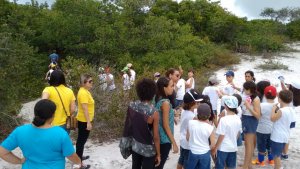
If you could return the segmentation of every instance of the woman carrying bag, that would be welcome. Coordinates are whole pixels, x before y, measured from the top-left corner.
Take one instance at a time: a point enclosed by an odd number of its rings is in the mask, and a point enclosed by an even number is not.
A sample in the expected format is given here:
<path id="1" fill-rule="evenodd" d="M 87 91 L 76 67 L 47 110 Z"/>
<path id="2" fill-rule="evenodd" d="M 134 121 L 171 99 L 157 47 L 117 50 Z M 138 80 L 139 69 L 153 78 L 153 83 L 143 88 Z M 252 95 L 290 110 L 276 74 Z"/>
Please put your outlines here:
<path id="1" fill-rule="evenodd" d="M 94 118 L 94 100 L 89 90 L 92 88 L 93 84 L 92 76 L 85 74 L 81 75 L 80 82 L 81 86 L 78 92 L 77 98 L 78 100 L 78 112 L 77 116 L 78 124 L 78 135 L 76 145 L 76 153 L 80 158 L 82 162 L 84 160 L 90 157 L 88 156 L 83 157 L 84 146 L 89 136 L 89 134 L 92 129 L 92 122 Z M 81 169 L 86 169 L 90 168 L 90 165 L 82 165 Z"/>

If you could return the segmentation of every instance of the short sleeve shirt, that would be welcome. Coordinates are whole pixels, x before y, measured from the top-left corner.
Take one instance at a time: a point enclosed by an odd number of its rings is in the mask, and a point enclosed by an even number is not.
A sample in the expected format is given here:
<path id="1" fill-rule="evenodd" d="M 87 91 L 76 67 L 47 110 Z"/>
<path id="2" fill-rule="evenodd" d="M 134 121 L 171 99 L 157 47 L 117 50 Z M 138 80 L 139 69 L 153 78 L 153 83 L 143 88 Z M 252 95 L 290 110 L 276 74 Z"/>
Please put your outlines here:
<path id="1" fill-rule="evenodd" d="M 15 129 L 1 144 L 2 147 L 9 151 L 11 151 L 18 147 L 20 147 L 25 158 L 25 162 L 22 166 L 22 169 L 65 169 L 65 157 L 71 156 L 75 151 L 70 138 L 66 131 L 59 127 L 43 128 L 45 129 L 35 127 L 31 124 L 26 124 Z"/>
<path id="2" fill-rule="evenodd" d="M 94 117 L 94 100 L 90 92 L 86 89 L 82 87 L 81 87 L 78 92 L 77 98 L 78 100 L 78 109 L 77 120 L 83 122 L 87 122 L 87 120 L 86 120 L 82 106 L 83 102 L 85 104 L 87 104 L 90 121 L 93 121 Z"/>

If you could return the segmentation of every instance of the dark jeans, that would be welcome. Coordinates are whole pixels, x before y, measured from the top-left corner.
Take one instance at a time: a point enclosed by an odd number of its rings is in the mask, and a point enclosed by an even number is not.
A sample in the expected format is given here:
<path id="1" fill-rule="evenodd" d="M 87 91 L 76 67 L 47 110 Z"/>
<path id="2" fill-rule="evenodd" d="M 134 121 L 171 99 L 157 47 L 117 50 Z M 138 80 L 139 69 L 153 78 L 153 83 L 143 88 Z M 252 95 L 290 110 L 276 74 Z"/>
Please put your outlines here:
<path id="1" fill-rule="evenodd" d="M 163 169 L 164 167 L 164 165 L 169 155 L 169 153 L 171 149 L 171 143 L 167 143 L 163 144 L 160 144 L 161 161 L 160 165 L 154 168 L 157 169 Z"/>
<path id="2" fill-rule="evenodd" d="M 84 146 L 89 136 L 90 131 L 85 129 L 87 128 L 87 122 L 82 122 L 78 121 L 78 135 L 76 145 L 76 153 L 82 161 L 83 152 L 84 150 Z"/>
<path id="3" fill-rule="evenodd" d="M 151 157 L 146 157 L 136 153 L 137 152 L 132 151 L 132 169 L 153 169 L 155 164 L 155 156 Z"/>

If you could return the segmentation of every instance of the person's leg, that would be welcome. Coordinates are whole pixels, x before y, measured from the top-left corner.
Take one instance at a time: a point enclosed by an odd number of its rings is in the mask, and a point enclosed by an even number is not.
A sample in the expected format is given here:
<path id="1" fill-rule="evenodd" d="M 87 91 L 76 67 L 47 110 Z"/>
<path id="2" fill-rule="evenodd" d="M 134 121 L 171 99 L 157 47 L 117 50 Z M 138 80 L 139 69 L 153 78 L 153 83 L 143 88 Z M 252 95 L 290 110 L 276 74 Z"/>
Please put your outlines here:
<path id="1" fill-rule="evenodd" d="M 249 133 L 245 134 L 247 133 L 244 134 L 245 140 L 245 150 L 244 163 L 243 168 L 245 169 L 252 168 L 252 164 L 250 163 L 253 161 L 251 161 L 254 150 L 254 144 L 255 134 L 251 133 Z"/>
<path id="2" fill-rule="evenodd" d="M 199 155 L 195 154 L 193 154 L 190 150 L 187 164 L 187 168 L 184 169 L 195 169 L 195 167 L 196 167 L 199 160 Z"/>
<path id="3" fill-rule="evenodd" d="M 142 163 L 142 156 L 133 151 L 132 152 L 132 169 L 141 169 Z"/>
<path id="4" fill-rule="evenodd" d="M 271 151 L 274 158 L 275 164 L 274 168 L 276 169 L 280 169 L 281 167 L 281 154 L 284 148 L 285 144 L 286 143 L 278 143 L 271 140 Z"/>
<path id="5" fill-rule="evenodd" d="M 88 130 L 86 130 L 87 124 L 86 122 L 82 122 L 78 121 L 78 135 L 76 145 L 76 153 L 80 158 L 81 159 L 82 159 L 84 148 L 84 146 L 89 136 L 90 131 Z"/>
<path id="6" fill-rule="evenodd" d="M 187 168 L 188 164 L 188 161 L 190 150 L 185 150 L 184 155 L 184 160 L 183 167 L 184 169 Z"/>
<path id="7" fill-rule="evenodd" d="M 216 163 L 216 167 L 214 168 L 219 169 L 224 169 L 225 167 L 225 163 L 227 156 L 227 154 L 228 153 L 224 152 L 218 150 L 217 153 Z"/>
<path id="8" fill-rule="evenodd" d="M 289 143 L 288 143 L 286 144 L 285 145 L 285 146 L 282 152 L 281 158 L 285 160 L 288 159 L 288 155 Z"/>
<path id="9" fill-rule="evenodd" d="M 236 152 L 229 152 L 226 159 L 226 167 L 229 169 L 235 169 L 236 168 L 237 154 Z"/>
<path id="10" fill-rule="evenodd" d="M 266 150 L 267 138 L 268 137 L 264 134 L 257 132 L 256 135 L 257 144 L 258 156 L 258 161 L 261 165 L 262 162 L 264 162 L 264 158 Z"/>
<path id="11" fill-rule="evenodd" d="M 271 152 L 271 145 L 270 147 L 271 143 L 269 142 L 271 142 L 270 138 L 271 134 L 267 134 L 266 143 L 267 141 L 266 145 L 266 149 L 268 153 L 268 158 L 269 164 L 274 165 L 274 161 L 273 156 Z"/>
<path id="12" fill-rule="evenodd" d="M 142 157 L 142 169 L 153 169 L 155 165 L 155 156 L 151 157 Z"/>
<path id="13" fill-rule="evenodd" d="M 182 151 L 184 151 L 182 147 L 180 145 L 180 154 L 177 165 L 177 169 L 183 169 L 184 161 L 184 152 Z"/>
<path id="14" fill-rule="evenodd" d="M 200 155 L 199 156 L 199 169 L 210 169 L 211 161 L 210 155 L 210 151 L 207 152 L 207 153 Z"/>
<path id="15" fill-rule="evenodd" d="M 165 163 L 168 157 L 169 153 L 171 149 L 171 143 L 167 143 L 163 144 L 160 144 L 161 161 L 160 165 L 154 168 L 157 169 L 163 169 Z"/>

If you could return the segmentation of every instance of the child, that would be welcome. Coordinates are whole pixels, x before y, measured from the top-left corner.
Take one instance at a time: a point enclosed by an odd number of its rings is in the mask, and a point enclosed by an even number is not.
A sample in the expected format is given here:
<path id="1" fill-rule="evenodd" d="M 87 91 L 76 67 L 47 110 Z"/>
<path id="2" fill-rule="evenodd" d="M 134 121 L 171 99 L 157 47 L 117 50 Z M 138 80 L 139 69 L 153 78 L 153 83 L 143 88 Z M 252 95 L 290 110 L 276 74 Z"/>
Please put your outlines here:
<path id="1" fill-rule="evenodd" d="M 241 128 L 241 120 L 239 116 L 237 115 L 238 101 L 236 97 L 234 96 L 226 96 L 222 99 L 224 100 L 225 109 L 227 113 L 227 115 L 221 118 L 217 128 L 216 132 L 219 136 L 216 144 L 212 150 L 212 155 L 215 156 L 217 155 L 216 164 L 216 169 L 224 169 L 225 167 L 230 168 L 236 168 L 237 152 L 237 139 L 239 136 Z"/>
<path id="2" fill-rule="evenodd" d="M 222 95 L 229 96 L 233 95 L 235 93 L 235 89 L 234 86 L 235 86 L 233 82 L 234 76 L 234 72 L 230 70 L 225 73 L 227 83 L 220 92 L 221 92 Z M 221 113 L 224 108 L 224 103 L 225 102 L 221 101 L 221 109 L 220 111 Z"/>
<path id="3" fill-rule="evenodd" d="M 191 68 L 189 71 L 188 69 L 188 79 L 185 84 L 186 90 L 186 92 L 190 91 L 190 90 L 195 88 L 195 83 L 193 75 L 194 77 L 194 72 Z"/>
<path id="4" fill-rule="evenodd" d="M 291 91 L 287 90 L 284 90 L 279 92 L 278 99 L 279 105 L 280 103 L 280 108 L 279 108 L 276 103 L 272 108 L 271 117 L 271 121 L 274 122 L 272 131 L 271 136 L 271 152 L 274 158 L 275 164 L 275 169 L 279 169 L 281 166 L 281 159 L 280 159 L 282 151 L 283 151 L 285 144 L 287 144 L 289 139 L 290 133 L 290 128 L 291 124 L 294 120 L 295 114 L 294 110 L 290 105 L 293 99 L 293 95 Z"/>
<path id="5" fill-rule="evenodd" d="M 195 116 L 195 115 L 193 111 L 197 108 L 197 102 L 201 101 L 202 100 L 201 95 L 197 93 L 193 88 L 184 95 L 183 102 L 184 100 L 183 109 L 184 110 L 181 114 L 180 136 L 180 155 L 177 166 L 177 169 L 187 168 L 187 163 L 190 150 L 189 147 L 188 143 L 186 139 L 186 135 L 189 122 L 191 119 L 192 121 Z"/>
<path id="6" fill-rule="evenodd" d="M 128 73 L 129 69 L 126 67 L 124 67 L 122 71 L 123 73 L 122 77 L 123 83 L 123 89 L 124 91 L 129 90 L 130 90 L 131 86 L 130 79 L 130 77 Z"/>
<path id="7" fill-rule="evenodd" d="M 209 106 L 205 103 L 201 103 L 197 109 L 197 120 L 190 120 L 189 123 L 186 138 L 188 140 L 189 144 L 190 151 L 188 161 L 188 165 L 186 169 L 206 169 L 210 168 L 211 160 L 210 156 L 210 152 L 211 148 L 215 141 L 214 139 L 215 135 L 214 131 L 213 133 L 214 127 L 210 125 L 208 120 L 210 116 L 211 110 Z M 209 140 L 212 145 L 210 148 Z"/>
<path id="8" fill-rule="evenodd" d="M 203 92 L 201 93 L 204 95 L 208 95 L 208 96 L 210 100 L 210 104 L 211 102 L 213 112 L 215 117 L 217 117 L 217 105 L 219 97 L 220 95 L 221 97 L 221 94 L 217 86 L 218 85 L 218 81 L 216 77 L 215 78 L 214 76 L 209 78 L 208 86 L 204 88 Z M 217 118 L 214 118 L 214 122 L 216 126 L 217 123 Z"/>
<path id="9" fill-rule="evenodd" d="M 277 92 L 275 87 L 273 86 L 269 86 L 264 89 L 264 97 L 266 98 L 266 102 L 262 103 L 261 104 L 261 112 L 262 116 L 259 120 L 258 126 L 256 132 L 257 139 L 258 159 L 256 159 L 253 163 L 253 164 L 257 164 L 261 166 L 265 166 L 264 159 L 265 153 L 267 149 L 268 152 L 268 156 L 269 164 L 274 165 L 274 162 L 272 154 L 270 152 L 270 138 L 272 130 L 273 124 L 271 120 L 271 114 L 272 108 L 274 104 L 274 99 L 276 98 Z"/>

